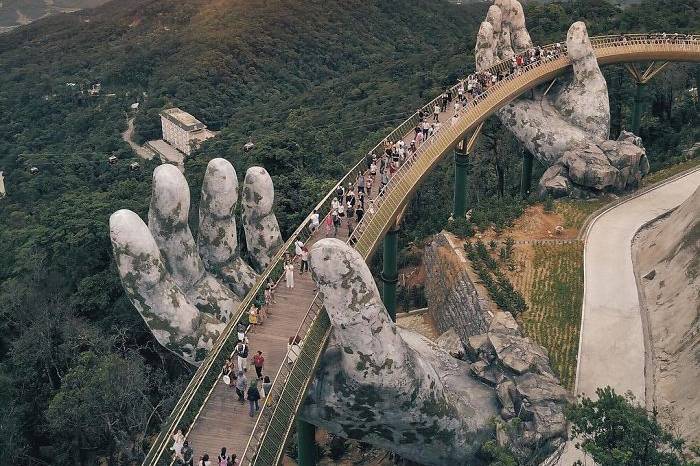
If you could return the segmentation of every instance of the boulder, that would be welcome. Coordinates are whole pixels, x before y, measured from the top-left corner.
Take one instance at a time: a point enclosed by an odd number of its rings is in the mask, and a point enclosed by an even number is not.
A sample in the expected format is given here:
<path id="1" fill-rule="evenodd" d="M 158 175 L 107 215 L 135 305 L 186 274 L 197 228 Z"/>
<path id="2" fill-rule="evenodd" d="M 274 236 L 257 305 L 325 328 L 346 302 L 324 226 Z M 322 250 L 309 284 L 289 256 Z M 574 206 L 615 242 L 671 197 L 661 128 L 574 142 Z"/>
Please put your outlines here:
<path id="1" fill-rule="evenodd" d="M 485 361 L 478 361 L 471 364 L 470 367 L 471 373 L 479 380 L 493 387 L 497 386 L 500 383 L 505 380 L 504 372 L 496 365 L 489 364 Z"/>
<path id="2" fill-rule="evenodd" d="M 509 379 L 497 385 L 496 390 L 497 398 L 501 406 L 501 410 L 500 412 L 501 416 L 504 420 L 508 420 L 516 416 L 515 407 L 512 394 L 514 393 L 516 388 L 514 382 Z"/>
<path id="3" fill-rule="evenodd" d="M 499 361 L 504 366 L 517 374 L 522 374 L 532 371 L 543 374 L 552 374 L 546 350 L 533 342 L 528 338 L 512 335 L 493 333 L 489 333 L 489 341 L 493 346 Z"/>
<path id="4" fill-rule="evenodd" d="M 450 329 L 442 334 L 436 341 L 438 347 L 448 352 L 452 356 L 458 359 L 463 359 L 465 355 L 465 349 L 461 340 L 454 329 Z"/>
<path id="5" fill-rule="evenodd" d="M 567 168 L 560 164 L 555 164 L 548 168 L 544 173 L 539 182 L 538 189 L 538 196 L 543 197 L 550 196 L 555 199 L 567 196 L 571 191 L 571 183 L 567 176 L 568 173 Z"/>
<path id="6" fill-rule="evenodd" d="M 490 324 L 488 332 L 490 334 L 496 333 L 501 334 L 518 336 L 522 335 L 518 324 L 510 312 L 497 311 L 495 314 Z"/>
<path id="7" fill-rule="evenodd" d="M 613 167 L 603 151 L 599 146 L 591 143 L 588 143 L 571 150 L 565 151 L 560 161 L 568 168 L 569 178 L 576 184 L 599 191 L 602 191 L 612 187 L 618 191 L 622 188 L 618 169 Z"/>
<path id="8" fill-rule="evenodd" d="M 488 339 L 488 334 L 481 334 L 479 335 L 475 335 L 468 338 L 466 347 L 466 355 L 470 361 L 474 362 L 480 359 L 490 363 L 495 357 L 495 353 Z"/>

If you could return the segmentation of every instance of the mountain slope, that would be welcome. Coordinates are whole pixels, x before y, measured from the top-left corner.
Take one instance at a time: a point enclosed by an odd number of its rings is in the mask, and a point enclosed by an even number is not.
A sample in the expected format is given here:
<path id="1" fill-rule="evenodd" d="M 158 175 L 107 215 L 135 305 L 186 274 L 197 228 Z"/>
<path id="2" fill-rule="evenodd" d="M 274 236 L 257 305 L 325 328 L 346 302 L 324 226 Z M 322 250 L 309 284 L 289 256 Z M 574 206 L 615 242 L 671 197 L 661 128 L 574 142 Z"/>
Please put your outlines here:
<path id="1" fill-rule="evenodd" d="M 643 233 L 635 245 L 639 273 L 648 277 L 641 279 L 648 317 L 653 348 L 654 366 L 653 382 L 655 390 L 655 404 L 666 423 L 671 425 L 692 444 L 700 444 L 700 396 L 697 389 L 700 379 L 700 186 L 694 194 L 669 216 L 661 220 L 648 231 Z"/>

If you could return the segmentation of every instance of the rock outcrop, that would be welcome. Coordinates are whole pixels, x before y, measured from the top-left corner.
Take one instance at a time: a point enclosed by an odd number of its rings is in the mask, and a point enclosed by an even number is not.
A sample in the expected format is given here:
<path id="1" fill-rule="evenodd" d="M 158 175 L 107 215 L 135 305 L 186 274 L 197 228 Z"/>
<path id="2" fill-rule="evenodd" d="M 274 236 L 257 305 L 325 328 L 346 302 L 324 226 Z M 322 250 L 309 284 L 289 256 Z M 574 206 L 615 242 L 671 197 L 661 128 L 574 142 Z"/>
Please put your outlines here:
<path id="1" fill-rule="evenodd" d="M 370 271 L 359 253 L 339 240 L 323 239 L 315 244 L 311 251 L 310 264 L 333 327 L 332 335 L 301 413 L 303 418 L 335 434 L 364 441 L 395 452 L 426 465 L 471 464 L 482 443 L 493 436 L 493 425 L 489 420 L 497 411 L 495 395 L 492 389 L 467 376 L 468 364 L 453 357 L 419 334 L 399 328 L 390 320 Z"/>
<path id="2" fill-rule="evenodd" d="M 443 232 L 435 235 L 425 249 L 423 256 L 423 265 L 429 278 L 426 282 L 425 286 L 428 305 L 428 312 L 437 326 L 437 330 L 442 334 L 452 328 L 463 341 L 473 335 L 483 333 L 487 330 L 492 316 L 486 301 L 481 299 L 466 269 L 467 260 L 461 243 L 452 237 L 449 233 Z"/>
<path id="3" fill-rule="evenodd" d="M 633 251 L 648 323 L 651 354 L 653 369 L 651 384 L 653 391 L 653 402 L 659 412 L 661 421 L 670 426 L 691 444 L 700 444 L 700 393 L 698 389 L 700 381 L 700 186 L 694 194 L 669 216 L 658 221 L 639 234 L 634 243 Z"/>
<path id="4" fill-rule="evenodd" d="M 524 458 L 536 451 L 540 454 L 546 455 L 558 448 L 566 437 L 567 425 L 564 415 L 564 409 L 567 403 L 574 400 L 568 391 L 562 387 L 553 372 L 545 349 L 523 336 L 515 319 L 509 313 L 498 311 L 494 317 L 487 333 L 469 338 L 467 352 L 471 365 L 471 375 L 494 388 L 499 404 L 500 422 L 509 424 L 509 428 L 503 429 L 502 442 L 506 442 L 518 455 Z M 518 418 L 518 422 L 513 422 L 513 418 Z"/>
<path id="5" fill-rule="evenodd" d="M 547 95 L 536 90 L 531 98 L 520 98 L 510 103 L 497 113 L 501 121 L 536 158 L 548 167 L 539 184 L 539 195 L 589 197 L 606 191 L 619 192 L 636 188 L 649 167 L 640 139 L 629 133 L 623 132 L 617 141 L 609 140 L 610 113 L 607 85 L 596 60 L 584 22 L 576 22 L 568 30 L 565 50 L 573 64 L 573 76 L 560 78 Z M 498 0 L 490 8 L 478 34 L 475 55 L 477 70 L 483 70 L 497 62 L 533 48 L 525 27 L 525 18 L 518 0 Z"/>

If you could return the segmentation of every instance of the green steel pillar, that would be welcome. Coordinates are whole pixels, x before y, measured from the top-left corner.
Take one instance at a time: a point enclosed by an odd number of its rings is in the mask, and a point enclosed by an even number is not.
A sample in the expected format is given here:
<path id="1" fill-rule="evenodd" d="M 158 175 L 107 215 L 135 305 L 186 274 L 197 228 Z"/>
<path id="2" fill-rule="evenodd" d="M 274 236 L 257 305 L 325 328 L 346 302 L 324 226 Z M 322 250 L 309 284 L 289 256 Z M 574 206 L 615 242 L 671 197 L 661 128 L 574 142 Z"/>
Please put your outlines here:
<path id="1" fill-rule="evenodd" d="M 523 159 L 521 177 L 521 182 L 520 193 L 522 198 L 525 199 L 528 197 L 530 192 L 532 179 L 533 159 L 533 154 L 529 150 L 525 149 L 523 152 Z"/>
<path id="2" fill-rule="evenodd" d="M 468 156 L 464 148 L 468 142 L 464 141 L 454 149 L 455 172 L 454 199 L 454 205 L 453 218 L 464 218 L 468 209 L 467 208 L 467 200 L 468 168 L 469 165 Z"/>
<path id="3" fill-rule="evenodd" d="M 297 436 L 298 458 L 298 466 L 316 466 L 317 462 L 315 436 L 316 430 L 316 426 L 297 418 Z"/>
<path id="4" fill-rule="evenodd" d="M 383 270 L 381 274 L 381 278 L 383 282 L 383 302 L 392 321 L 396 322 L 396 287 L 398 280 L 397 256 L 398 252 L 398 235 L 399 227 L 394 225 L 385 235 L 383 247 Z"/>
<path id="5" fill-rule="evenodd" d="M 640 82 L 636 82 L 636 89 L 634 101 L 633 115 L 632 124 L 632 132 L 639 137 L 639 133 L 641 124 L 641 107 L 642 93 L 644 84 Z"/>

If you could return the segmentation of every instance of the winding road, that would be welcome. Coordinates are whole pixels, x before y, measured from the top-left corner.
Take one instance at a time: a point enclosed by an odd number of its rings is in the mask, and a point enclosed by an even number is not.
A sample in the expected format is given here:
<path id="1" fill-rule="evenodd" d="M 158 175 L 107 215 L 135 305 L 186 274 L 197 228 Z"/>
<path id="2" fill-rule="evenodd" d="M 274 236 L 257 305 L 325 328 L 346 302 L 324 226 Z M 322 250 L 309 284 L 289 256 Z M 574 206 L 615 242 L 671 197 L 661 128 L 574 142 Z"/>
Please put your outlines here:
<path id="1" fill-rule="evenodd" d="M 632 258 L 632 241 L 637 232 L 646 224 L 675 208 L 692 195 L 700 184 L 700 168 L 697 168 L 603 211 L 591 222 L 585 236 L 584 263 L 584 296 L 575 393 L 581 395 L 594 396 L 597 387 L 611 386 L 618 393 L 631 392 L 643 405 L 646 400 L 646 388 L 645 368 L 646 358 L 644 330 Z M 592 460 L 583 458 L 578 450 L 570 442 L 557 465 L 569 466 L 579 458 L 586 464 L 593 464 Z"/>

